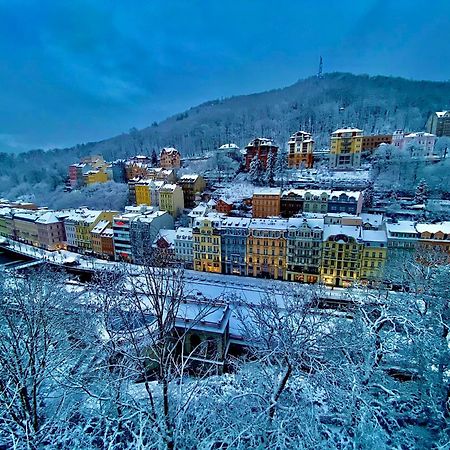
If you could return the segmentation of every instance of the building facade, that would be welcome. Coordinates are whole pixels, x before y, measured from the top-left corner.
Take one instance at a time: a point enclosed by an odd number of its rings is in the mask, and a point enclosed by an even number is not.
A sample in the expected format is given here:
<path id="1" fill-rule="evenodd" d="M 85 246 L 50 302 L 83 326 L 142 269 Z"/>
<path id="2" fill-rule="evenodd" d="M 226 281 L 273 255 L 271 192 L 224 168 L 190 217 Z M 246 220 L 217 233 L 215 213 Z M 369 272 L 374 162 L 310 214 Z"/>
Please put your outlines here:
<path id="1" fill-rule="evenodd" d="M 159 190 L 159 204 L 160 210 L 168 212 L 175 218 L 182 214 L 184 207 L 184 200 L 183 191 L 181 187 L 175 184 L 164 184 Z"/>
<path id="2" fill-rule="evenodd" d="M 330 157 L 329 162 L 332 169 L 350 169 L 359 168 L 361 164 L 362 138 L 362 130 L 355 128 L 341 128 L 331 134 Z"/>
<path id="3" fill-rule="evenodd" d="M 317 283 L 320 279 L 320 274 L 322 251 L 322 243 L 324 220 L 319 219 L 295 218 L 288 221 L 287 234 L 286 280 L 291 281 L 297 281 L 305 283 Z"/>
<path id="4" fill-rule="evenodd" d="M 181 167 L 181 157 L 179 152 L 176 148 L 168 147 L 162 149 L 160 153 L 160 167 L 164 169 L 176 169 Z"/>
<path id="5" fill-rule="evenodd" d="M 424 132 L 417 132 L 406 134 L 401 130 L 396 130 L 393 135 L 392 144 L 400 150 L 407 153 L 408 156 L 414 159 L 428 159 L 433 156 L 436 139 L 436 135 Z"/>
<path id="6" fill-rule="evenodd" d="M 287 249 L 286 240 L 286 234 L 288 222 L 286 219 L 253 219 L 250 224 L 248 233 L 246 258 L 247 256 L 247 272 L 248 276 L 268 278 L 281 280 L 285 279 L 286 273 L 286 253 Z"/>
<path id="7" fill-rule="evenodd" d="M 431 114 L 427 122 L 427 132 L 435 135 L 438 137 L 446 136 L 450 136 L 450 111 L 439 111 Z"/>
<path id="8" fill-rule="evenodd" d="M 252 216 L 255 218 L 262 218 L 278 216 L 280 215 L 281 201 L 281 188 L 263 188 L 255 191 L 253 195 L 252 204 Z"/>
<path id="9" fill-rule="evenodd" d="M 193 241 L 193 260 L 194 270 L 206 272 L 221 273 L 222 269 L 221 244 L 221 215 L 209 214 L 208 216 L 200 217 L 195 219 L 192 231 Z"/>
<path id="10" fill-rule="evenodd" d="M 245 165 L 247 172 L 250 168 L 251 160 L 256 156 L 260 160 L 263 168 L 265 170 L 267 165 L 267 161 L 269 153 L 273 153 L 275 157 L 278 151 L 278 146 L 275 145 L 271 139 L 263 138 L 256 138 L 249 143 L 245 148 L 246 149 L 245 160 Z"/>
<path id="11" fill-rule="evenodd" d="M 193 208 L 195 205 L 195 199 L 197 194 L 203 192 L 206 187 L 206 183 L 204 179 L 201 175 L 193 174 L 188 174 L 180 177 L 178 183 L 181 187 L 183 191 L 184 199 L 184 206 L 187 208 Z"/>
<path id="12" fill-rule="evenodd" d="M 246 264 L 246 249 L 248 232 L 251 219 L 238 217 L 228 217 L 223 219 L 222 219 L 220 228 L 221 240 L 221 249 L 222 273 L 236 275 L 247 275 Z"/>
<path id="13" fill-rule="evenodd" d="M 306 168 L 313 168 L 314 158 L 313 154 L 314 148 L 314 141 L 311 134 L 304 131 L 299 131 L 290 136 L 288 143 L 288 167 L 293 168 L 305 167 Z"/>

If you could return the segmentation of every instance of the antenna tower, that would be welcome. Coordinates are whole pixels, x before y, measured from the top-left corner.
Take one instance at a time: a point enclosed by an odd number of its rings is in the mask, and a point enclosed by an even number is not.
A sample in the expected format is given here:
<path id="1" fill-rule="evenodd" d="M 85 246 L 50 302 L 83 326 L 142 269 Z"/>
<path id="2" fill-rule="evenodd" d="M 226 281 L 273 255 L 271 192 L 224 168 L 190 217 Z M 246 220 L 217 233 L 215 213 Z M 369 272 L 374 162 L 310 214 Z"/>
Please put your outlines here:
<path id="1" fill-rule="evenodd" d="M 320 58 L 318 73 L 317 77 L 320 79 L 324 78 L 323 77 L 323 60 L 321 55 Z"/>

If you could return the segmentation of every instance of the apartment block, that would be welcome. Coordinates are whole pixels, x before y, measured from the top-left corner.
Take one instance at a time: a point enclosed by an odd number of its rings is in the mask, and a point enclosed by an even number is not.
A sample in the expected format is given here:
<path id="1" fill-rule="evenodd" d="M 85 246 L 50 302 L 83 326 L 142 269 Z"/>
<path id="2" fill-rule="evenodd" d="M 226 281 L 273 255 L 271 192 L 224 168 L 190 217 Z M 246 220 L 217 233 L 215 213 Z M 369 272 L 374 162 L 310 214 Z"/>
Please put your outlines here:
<path id="1" fill-rule="evenodd" d="M 360 167 L 361 163 L 362 139 L 362 135 L 363 131 L 359 129 L 349 127 L 351 128 L 341 128 L 332 133 L 331 138 L 329 166 L 334 169 L 352 169 Z"/>
<path id="2" fill-rule="evenodd" d="M 281 201 L 281 188 L 265 188 L 263 189 L 259 189 L 254 192 L 252 202 L 252 214 L 254 218 L 263 218 L 279 216 L 280 215 Z"/>
<path id="3" fill-rule="evenodd" d="M 221 273 L 222 270 L 221 263 L 222 258 L 221 253 L 221 216 L 217 214 L 210 214 L 208 216 L 198 217 L 194 221 L 192 232 L 193 240 L 193 260 L 194 270 L 206 272 Z"/>
<path id="4" fill-rule="evenodd" d="M 246 153 L 245 156 L 245 166 L 247 171 L 249 170 L 252 159 L 256 156 L 261 162 L 264 170 L 266 169 L 268 156 L 271 152 L 275 157 L 278 152 L 278 146 L 275 145 L 271 139 L 263 138 L 256 138 L 251 141 L 245 148 Z"/>
<path id="5" fill-rule="evenodd" d="M 160 210 L 168 212 L 175 218 L 182 214 L 184 207 L 184 198 L 183 191 L 181 187 L 175 184 L 164 184 L 159 190 L 159 204 Z"/>
<path id="6" fill-rule="evenodd" d="M 314 150 L 314 141 L 311 134 L 304 131 L 298 131 L 291 136 L 288 142 L 288 167 L 293 168 L 297 168 L 301 167 L 308 168 L 313 168 L 314 158 L 313 154 Z"/>
<path id="7" fill-rule="evenodd" d="M 222 273 L 226 274 L 241 275 L 247 275 L 246 257 L 247 236 L 251 219 L 239 217 L 227 217 L 222 219 L 220 224 Z"/>

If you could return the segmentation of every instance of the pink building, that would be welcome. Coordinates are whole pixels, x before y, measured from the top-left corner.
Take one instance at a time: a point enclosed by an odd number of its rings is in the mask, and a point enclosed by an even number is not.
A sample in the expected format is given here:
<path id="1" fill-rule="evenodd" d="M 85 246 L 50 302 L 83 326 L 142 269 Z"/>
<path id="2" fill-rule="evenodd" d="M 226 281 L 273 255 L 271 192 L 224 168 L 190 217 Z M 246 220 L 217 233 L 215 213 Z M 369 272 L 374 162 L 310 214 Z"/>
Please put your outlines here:
<path id="1" fill-rule="evenodd" d="M 436 135 L 424 132 L 416 132 L 405 134 L 402 130 L 398 130 L 393 133 L 392 140 L 392 144 L 402 150 L 409 151 L 411 158 L 431 158 L 433 155 L 434 147 L 436 139 Z"/>

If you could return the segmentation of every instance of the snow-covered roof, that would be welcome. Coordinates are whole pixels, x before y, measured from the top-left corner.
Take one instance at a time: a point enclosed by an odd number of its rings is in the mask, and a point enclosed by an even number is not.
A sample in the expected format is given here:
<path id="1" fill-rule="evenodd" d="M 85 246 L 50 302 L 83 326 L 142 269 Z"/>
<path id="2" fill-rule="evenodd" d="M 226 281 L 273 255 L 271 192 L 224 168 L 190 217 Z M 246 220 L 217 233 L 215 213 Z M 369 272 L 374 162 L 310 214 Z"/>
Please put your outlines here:
<path id="1" fill-rule="evenodd" d="M 161 154 L 164 152 L 165 153 L 170 153 L 168 154 L 175 153 L 179 153 L 178 150 L 172 147 L 164 147 L 163 149 L 162 147 Z"/>
<path id="2" fill-rule="evenodd" d="M 288 219 L 270 218 L 255 218 L 257 219 L 252 219 L 249 227 L 250 229 L 265 230 L 269 229 L 278 230 L 286 230 L 288 225 Z"/>
<path id="3" fill-rule="evenodd" d="M 340 197 L 342 195 L 346 195 L 357 200 L 361 197 L 362 193 L 361 191 L 350 191 L 334 190 L 312 189 L 291 189 L 289 190 L 283 191 L 282 195 L 287 196 L 290 194 L 302 197 L 304 197 L 307 193 L 315 197 L 319 197 L 325 194 L 330 198 L 336 197 Z"/>
<path id="4" fill-rule="evenodd" d="M 106 228 L 105 228 L 101 234 L 102 237 L 104 237 L 108 238 L 113 237 L 113 229 L 108 227 Z"/>
<path id="5" fill-rule="evenodd" d="M 193 181 L 195 182 L 199 177 L 199 175 L 197 174 L 185 174 L 180 177 L 180 181 Z"/>
<path id="6" fill-rule="evenodd" d="M 224 217 L 222 221 L 221 222 L 221 226 L 227 228 L 248 228 L 251 222 L 251 218 L 239 217 Z"/>
<path id="7" fill-rule="evenodd" d="M 53 211 L 49 211 L 37 218 L 36 222 L 42 224 L 46 224 L 59 223 L 59 220 L 55 213 Z"/>
<path id="8" fill-rule="evenodd" d="M 201 302 L 187 301 L 182 303 L 181 303 L 178 309 L 176 321 L 176 326 L 195 330 L 215 332 L 223 333 L 229 320 L 231 313 L 228 305 L 220 304 L 215 305 L 210 302 Z"/>
<path id="9" fill-rule="evenodd" d="M 331 134 L 334 135 L 344 133 L 362 133 L 363 131 L 363 130 L 356 128 L 350 127 L 346 127 L 348 128 L 342 128 L 338 129 Z"/>
<path id="10" fill-rule="evenodd" d="M 178 188 L 180 187 L 175 184 L 164 184 L 161 188 L 160 190 L 163 191 L 174 191 Z"/>
<path id="11" fill-rule="evenodd" d="M 155 242 L 162 238 L 171 246 L 173 246 L 175 242 L 176 236 L 176 230 L 166 229 L 160 229 L 157 236 L 155 239 Z"/>
<path id="12" fill-rule="evenodd" d="M 363 223 L 368 223 L 372 226 L 376 227 L 380 226 L 383 222 L 383 215 L 381 214 L 377 214 L 361 213 L 360 216 L 362 220 Z"/>
<path id="13" fill-rule="evenodd" d="M 255 196 L 264 196 L 271 195 L 269 196 L 277 195 L 281 195 L 281 188 L 271 188 L 267 187 L 265 188 L 261 188 L 255 189 L 254 193 L 252 194 Z"/>
<path id="14" fill-rule="evenodd" d="M 436 137 L 436 135 L 430 133 L 424 132 L 413 132 L 408 134 L 404 137 L 410 138 L 421 137 Z"/>
<path id="15" fill-rule="evenodd" d="M 274 142 L 269 138 L 256 138 L 249 142 L 250 143 L 246 146 L 248 147 L 252 147 L 256 145 L 256 142 L 258 142 L 258 145 L 261 146 L 275 146 Z"/>
<path id="16" fill-rule="evenodd" d="M 400 221 L 396 223 L 389 223 L 391 222 L 386 223 L 386 229 L 388 233 L 388 235 L 391 235 L 391 233 L 405 233 L 413 235 L 417 235 L 417 229 L 416 231 L 415 223 L 412 221 Z"/>
<path id="17" fill-rule="evenodd" d="M 364 242 L 381 243 L 386 243 L 387 241 L 387 236 L 385 231 L 383 230 L 364 230 L 362 232 L 363 240 Z"/>
<path id="18" fill-rule="evenodd" d="M 450 221 L 443 221 L 445 222 L 436 223 L 432 224 L 422 223 L 416 225 L 416 230 L 420 233 L 428 232 L 434 234 L 440 232 L 441 232 L 445 234 L 450 234 Z"/>
<path id="19" fill-rule="evenodd" d="M 438 117 L 450 117 L 450 111 L 439 111 L 435 113 Z"/>
<path id="20" fill-rule="evenodd" d="M 179 240 L 192 240 L 192 228 L 188 227 L 179 227 L 175 230 L 176 232 L 176 239 Z"/>
<path id="21" fill-rule="evenodd" d="M 228 150 L 232 149 L 239 150 L 239 148 L 236 144 L 232 143 L 227 143 L 229 144 L 224 144 L 219 147 L 219 150 Z"/>
<path id="22" fill-rule="evenodd" d="M 109 221 L 105 220 L 100 220 L 91 231 L 91 233 L 95 234 L 99 234 L 102 233 L 109 224 Z"/>
<path id="23" fill-rule="evenodd" d="M 320 228 L 322 229 L 324 225 L 324 221 L 323 217 L 318 218 L 314 217 L 302 216 L 298 216 L 300 217 L 293 217 L 288 219 L 288 228 L 292 228 L 293 227 L 298 228 L 302 227 L 306 225 L 310 228 Z"/>
<path id="24" fill-rule="evenodd" d="M 352 237 L 356 239 L 362 238 L 362 228 L 358 226 L 342 225 L 338 225 L 334 224 L 332 225 L 324 225 L 323 241 L 329 239 L 331 236 L 344 235 Z"/>

